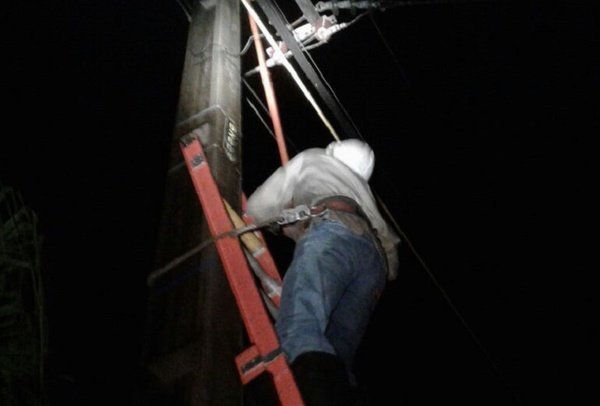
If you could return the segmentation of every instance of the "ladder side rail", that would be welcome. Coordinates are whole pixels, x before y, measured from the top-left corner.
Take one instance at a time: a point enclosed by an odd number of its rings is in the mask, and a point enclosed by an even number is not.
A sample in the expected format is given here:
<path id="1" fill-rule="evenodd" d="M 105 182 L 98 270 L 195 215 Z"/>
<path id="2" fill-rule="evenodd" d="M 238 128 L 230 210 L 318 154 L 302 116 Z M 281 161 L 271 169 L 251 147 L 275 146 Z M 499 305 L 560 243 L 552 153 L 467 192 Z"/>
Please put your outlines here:
<path id="1" fill-rule="evenodd" d="M 245 258 L 241 244 L 237 236 L 218 238 L 215 242 L 216 246 L 250 340 L 253 345 L 236 358 L 242 381 L 245 384 L 266 370 L 271 373 L 275 387 L 282 405 L 299 406 L 303 405 L 299 391 L 280 346 L 279 342 Z M 180 146 L 195 189 L 205 214 L 210 231 L 214 235 L 220 235 L 234 230 L 232 221 L 228 214 L 217 185 L 212 175 L 199 138 L 193 132 L 182 137 Z"/>
<path id="2" fill-rule="evenodd" d="M 253 255 L 261 265 L 264 271 L 281 285 L 282 281 L 281 275 L 275 263 L 264 238 L 263 234 L 260 230 L 256 230 L 254 233 L 261 245 L 261 250 L 257 250 Z M 244 214 L 241 219 L 248 225 L 253 223 L 253 220 L 248 215 Z M 245 214 L 245 212 L 247 199 L 244 193 L 242 195 L 242 207 Z"/>

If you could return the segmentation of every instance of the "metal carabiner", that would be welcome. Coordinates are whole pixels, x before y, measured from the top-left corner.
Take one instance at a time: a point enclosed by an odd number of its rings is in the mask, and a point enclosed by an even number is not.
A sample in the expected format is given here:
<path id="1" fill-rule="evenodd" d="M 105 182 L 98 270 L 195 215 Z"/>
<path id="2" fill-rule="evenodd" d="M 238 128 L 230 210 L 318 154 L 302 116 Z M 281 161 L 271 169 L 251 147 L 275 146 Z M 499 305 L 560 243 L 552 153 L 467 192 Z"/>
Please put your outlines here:
<path id="1" fill-rule="evenodd" d="M 278 220 L 277 219 L 277 224 L 282 225 L 290 224 L 301 220 L 305 220 L 311 217 L 311 212 L 307 205 L 300 205 L 290 209 L 284 209 L 281 213 Z"/>

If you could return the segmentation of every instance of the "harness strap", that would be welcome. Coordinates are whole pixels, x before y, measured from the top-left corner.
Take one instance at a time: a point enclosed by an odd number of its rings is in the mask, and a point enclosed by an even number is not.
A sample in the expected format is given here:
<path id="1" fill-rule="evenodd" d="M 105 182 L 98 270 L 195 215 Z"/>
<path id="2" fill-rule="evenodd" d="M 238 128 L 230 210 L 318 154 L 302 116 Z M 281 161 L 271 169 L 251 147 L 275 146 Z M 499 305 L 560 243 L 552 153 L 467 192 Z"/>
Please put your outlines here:
<path id="1" fill-rule="evenodd" d="M 350 198 L 345 196 L 332 196 L 321 200 L 316 203 L 311 209 L 311 215 L 320 214 L 329 209 L 334 210 L 345 212 L 357 215 L 362 217 L 368 221 L 368 218 L 362 209 L 357 202 Z"/>
<path id="2" fill-rule="evenodd" d="M 329 210 L 335 210 L 350 213 L 359 216 L 368 221 L 368 218 L 357 202 L 350 198 L 345 196 L 331 196 L 319 201 L 310 208 L 306 205 L 302 204 L 289 209 L 284 209 L 276 221 L 278 225 L 285 225 L 312 218 L 324 215 Z"/>

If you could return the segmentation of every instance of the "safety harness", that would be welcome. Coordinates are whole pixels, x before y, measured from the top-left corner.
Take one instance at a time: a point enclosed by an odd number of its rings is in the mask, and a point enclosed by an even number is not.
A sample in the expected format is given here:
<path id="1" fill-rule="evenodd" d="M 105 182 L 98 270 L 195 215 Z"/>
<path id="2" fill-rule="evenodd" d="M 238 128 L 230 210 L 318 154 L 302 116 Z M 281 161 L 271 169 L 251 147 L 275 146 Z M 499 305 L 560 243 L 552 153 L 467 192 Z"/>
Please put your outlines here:
<path id="1" fill-rule="evenodd" d="M 335 210 L 354 214 L 361 217 L 368 222 L 372 231 L 376 234 L 376 230 L 372 226 L 367 216 L 358 204 L 351 198 L 344 196 L 330 196 L 319 201 L 310 207 L 304 204 L 298 205 L 292 208 L 284 209 L 279 215 L 258 223 L 253 223 L 243 227 L 235 228 L 227 232 L 216 235 L 200 244 L 184 254 L 176 258 L 168 264 L 155 272 L 158 275 L 164 273 L 178 264 L 212 244 L 219 239 L 227 237 L 233 237 L 237 238 L 243 234 L 265 228 L 275 228 L 314 218 L 323 216 L 330 210 Z"/>

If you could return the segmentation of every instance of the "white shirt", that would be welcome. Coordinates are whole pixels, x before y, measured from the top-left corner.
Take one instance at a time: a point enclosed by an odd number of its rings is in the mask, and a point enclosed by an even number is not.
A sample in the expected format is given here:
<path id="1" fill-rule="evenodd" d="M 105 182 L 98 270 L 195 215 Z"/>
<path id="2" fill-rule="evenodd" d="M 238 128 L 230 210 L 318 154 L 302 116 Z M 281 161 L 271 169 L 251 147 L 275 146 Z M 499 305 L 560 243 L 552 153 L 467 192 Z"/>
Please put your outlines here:
<path id="1" fill-rule="evenodd" d="M 397 246 L 400 240 L 380 214 L 368 182 L 355 173 L 352 169 L 334 157 L 325 154 L 325 149 L 319 148 L 312 148 L 299 153 L 276 171 L 247 198 L 246 213 L 255 221 L 259 223 L 279 215 L 282 210 L 295 207 L 304 204 L 311 208 L 317 201 L 330 196 L 346 196 L 357 202 L 368 217 L 380 240 L 386 254 L 388 263 L 388 280 L 397 278 L 398 258 Z"/>

